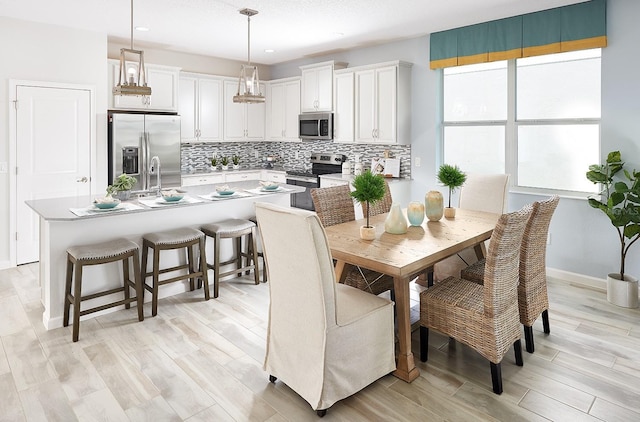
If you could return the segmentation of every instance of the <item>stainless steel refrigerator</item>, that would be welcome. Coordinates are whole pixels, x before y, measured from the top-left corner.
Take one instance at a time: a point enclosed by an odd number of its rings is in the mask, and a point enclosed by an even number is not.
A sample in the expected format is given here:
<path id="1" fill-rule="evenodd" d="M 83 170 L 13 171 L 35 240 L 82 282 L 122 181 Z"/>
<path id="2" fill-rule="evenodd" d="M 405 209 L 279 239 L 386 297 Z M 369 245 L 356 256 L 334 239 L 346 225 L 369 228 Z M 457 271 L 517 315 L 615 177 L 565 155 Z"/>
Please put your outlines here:
<path id="1" fill-rule="evenodd" d="M 111 184 L 115 178 L 124 173 L 128 174 L 136 178 L 137 182 L 133 189 L 135 191 L 148 191 L 152 186 L 156 186 L 157 161 L 152 164 L 152 157 L 158 157 L 160 163 L 159 167 L 162 187 L 177 187 L 181 186 L 180 117 L 176 114 L 167 114 L 111 112 L 108 115 L 108 146 L 109 150 L 108 183 Z"/>

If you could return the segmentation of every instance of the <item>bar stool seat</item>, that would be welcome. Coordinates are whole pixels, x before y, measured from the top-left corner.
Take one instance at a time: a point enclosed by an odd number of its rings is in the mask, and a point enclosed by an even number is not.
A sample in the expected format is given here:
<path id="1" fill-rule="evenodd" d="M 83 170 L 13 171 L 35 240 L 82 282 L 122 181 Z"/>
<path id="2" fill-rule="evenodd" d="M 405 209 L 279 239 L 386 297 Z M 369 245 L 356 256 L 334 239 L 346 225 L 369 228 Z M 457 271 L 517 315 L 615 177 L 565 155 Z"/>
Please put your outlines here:
<path id="1" fill-rule="evenodd" d="M 204 235 L 201 231 L 190 228 L 181 228 L 171 230 L 146 234 L 143 237 L 142 273 L 143 287 L 152 293 L 152 316 L 157 315 L 158 293 L 159 286 L 177 281 L 189 279 L 190 283 L 190 290 L 193 291 L 195 285 L 194 280 L 198 278 L 198 287 L 204 280 L 204 290 L 205 300 L 209 300 L 210 296 L 206 267 L 206 260 L 204 244 Z M 167 268 L 160 269 L 160 251 L 183 249 L 187 249 L 187 263 Z M 186 269 L 187 273 L 176 276 L 163 280 L 159 279 L 160 274 L 176 271 Z M 153 249 L 153 257 L 152 270 L 147 272 L 147 264 L 149 249 Z M 196 269 L 195 252 L 195 246 L 199 246 L 199 264 Z M 152 276 L 152 286 L 146 285 L 146 279 Z"/>
<path id="2" fill-rule="evenodd" d="M 214 265 L 206 263 L 207 267 L 214 270 L 214 298 L 218 297 L 220 278 L 235 273 L 240 277 L 244 271 L 254 270 L 255 285 L 259 284 L 259 271 L 257 266 L 256 235 L 256 224 L 247 219 L 228 219 L 221 221 L 205 225 L 199 228 L 206 236 L 214 238 Z M 235 243 L 235 257 L 225 262 L 220 262 L 220 240 L 227 238 L 234 239 Z M 247 235 L 247 241 L 250 246 L 250 253 L 246 253 L 242 251 L 242 237 Z M 236 269 L 222 273 L 220 270 L 221 266 L 236 262 Z M 246 257 L 246 265 L 243 265 L 242 259 Z"/>
<path id="3" fill-rule="evenodd" d="M 139 249 L 137 244 L 126 239 L 116 239 L 112 241 L 97 244 L 74 246 L 67 249 L 67 264 L 66 275 L 63 326 L 68 327 L 70 308 L 73 304 L 73 329 L 72 338 L 74 342 L 78 342 L 80 316 L 122 305 L 129 310 L 131 302 L 137 302 L 138 320 L 144 321 L 143 306 L 143 293 L 139 261 Z M 84 266 L 112 263 L 112 262 L 122 261 L 123 269 L 123 286 L 116 288 L 98 292 L 82 297 L 83 270 Z M 82 301 L 112 294 L 120 292 L 124 292 L 124 299 L 84 310 L 79 310 Z M 129 264 L 129 257 L 133 260 L 134 281 L 130 281 Z M 129 288 L 134 288 L 136 292 L 136 297 L 130 297 Z"/>

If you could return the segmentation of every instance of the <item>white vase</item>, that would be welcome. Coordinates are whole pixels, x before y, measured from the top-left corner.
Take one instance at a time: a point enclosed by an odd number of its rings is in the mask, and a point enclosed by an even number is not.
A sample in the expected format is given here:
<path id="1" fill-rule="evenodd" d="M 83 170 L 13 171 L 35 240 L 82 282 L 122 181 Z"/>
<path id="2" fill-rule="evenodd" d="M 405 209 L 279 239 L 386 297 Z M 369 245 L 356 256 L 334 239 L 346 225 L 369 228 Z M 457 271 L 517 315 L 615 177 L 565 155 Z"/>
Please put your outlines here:
<path id="1" fill-rule="evenodd" d="M 426 217 L 431 221 L 439 221 L 443 216 L 443 197 L 440 191 L 429 191 L 425 196 L 425 209 Z"/>
<path id="2" fill-rule="evenodd" d="M 413 201 L 408 204 L 407 209 L 407 217 L 409 221 L 412 226 L 420 226 L 424 220 L 425 216 L 425 207 L 423 203 L 417 201 Z"/>
<path id="3" fill-rule="evenodd" d="M 408 226 L 407 221 L 404 214 L 401 209 L 399 204 L 394 203 L 391 207 L 390 211 L 385 221 L 385 232 L 392 234 L 403 234 L 407 233 Z"/>
<path id="4" fill-rule="evenodd" d="M 361 239 L 371 241 L 369 240 L 374 240 L 376 235 L 376 231 L 375 227 L 371 226 L 361 226 L 360 229 L 360 235 Z"/>
<path id="5" fill-rule="evenodd" d="M 624 280 L 621 280 L 619 273 L 612 273 L 607 275 L 607 300 L 611 303 L 615 305 L 627 308 L 636 308 L 639 306 L 638 293 L 638 279 L 628 275 L 624 275 Z"/>
<path id="6" fill-rule="evenodd" d="M 234 164 L 233 167 L 234 170 L 238 170 L 240 169 L 240 165 L 238 164 Z"/>
<path id="7" fill-rule="evenodd" d="M 228 170 L 229 166 L 227 165 L 222 165 L 222 170 L 224 171 Z"/>

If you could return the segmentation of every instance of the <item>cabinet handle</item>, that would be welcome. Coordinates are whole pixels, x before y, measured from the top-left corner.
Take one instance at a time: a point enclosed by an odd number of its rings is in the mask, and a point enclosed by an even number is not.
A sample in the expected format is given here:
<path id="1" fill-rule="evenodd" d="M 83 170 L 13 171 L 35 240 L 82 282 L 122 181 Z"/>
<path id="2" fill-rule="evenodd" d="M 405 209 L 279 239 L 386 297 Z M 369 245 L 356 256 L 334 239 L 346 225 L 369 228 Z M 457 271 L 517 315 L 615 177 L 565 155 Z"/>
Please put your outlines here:
<path id="1" fill-rule="evenodd" d="M 79 183 L 86 183 L 88 182 L 88 178 L 85 176 L 81 177 L 83 178 L 78 178 L 76 181 Z"/>

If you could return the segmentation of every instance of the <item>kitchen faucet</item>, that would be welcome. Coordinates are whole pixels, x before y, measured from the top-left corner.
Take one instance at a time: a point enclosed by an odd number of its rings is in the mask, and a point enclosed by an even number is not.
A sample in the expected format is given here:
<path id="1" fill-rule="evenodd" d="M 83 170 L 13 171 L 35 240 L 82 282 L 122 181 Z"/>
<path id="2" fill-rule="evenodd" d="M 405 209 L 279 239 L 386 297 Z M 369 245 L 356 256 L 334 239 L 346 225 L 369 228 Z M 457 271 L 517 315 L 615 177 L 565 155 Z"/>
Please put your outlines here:
<path id="1" fill-rule="evenodd" d="M 156 196 L 160 196 L 161 192 L 161 165 L 160 160 L 158 156 L 153 156 L 150 161 L 148 172 L 149 177 L 149 181 L 151 180 L 151 176 L 155 174 L 156 178 L 157 186 L 149 187 L 149 191 L 157 190 Z"/>

